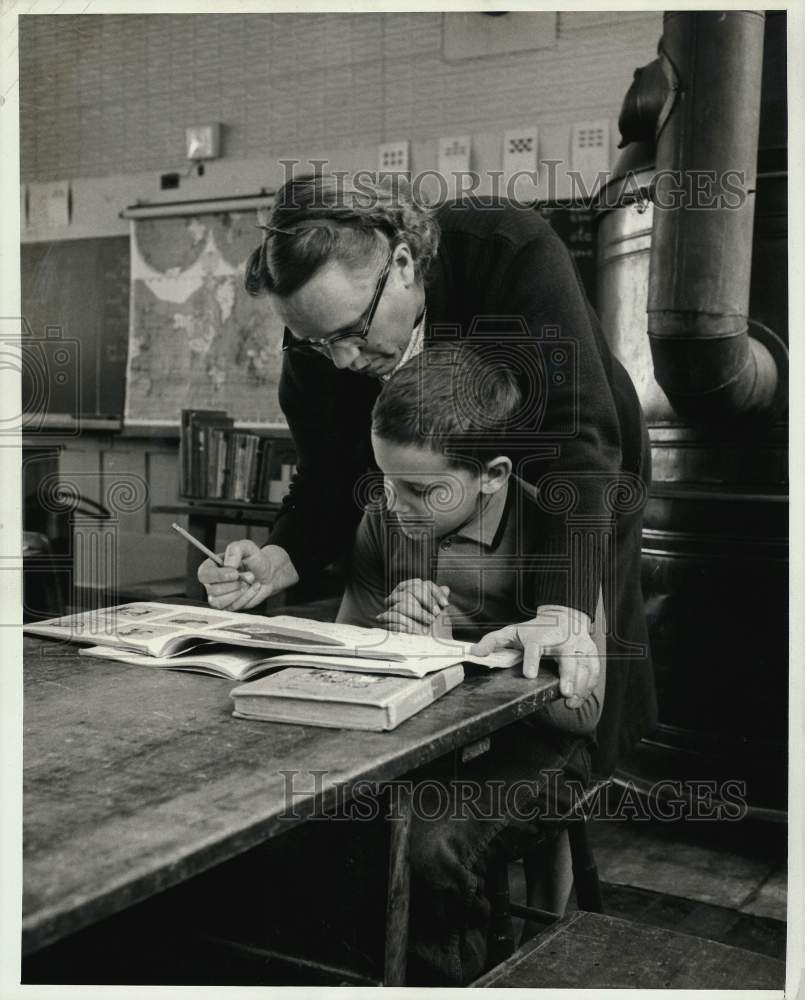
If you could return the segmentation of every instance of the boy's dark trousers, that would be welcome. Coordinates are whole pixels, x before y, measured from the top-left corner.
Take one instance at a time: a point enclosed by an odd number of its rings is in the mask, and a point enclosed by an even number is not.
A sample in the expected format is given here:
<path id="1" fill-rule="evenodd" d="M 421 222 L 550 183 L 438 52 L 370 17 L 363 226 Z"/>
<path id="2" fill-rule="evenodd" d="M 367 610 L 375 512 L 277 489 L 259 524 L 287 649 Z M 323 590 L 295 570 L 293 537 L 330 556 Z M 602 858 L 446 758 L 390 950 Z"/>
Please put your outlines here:
<path id="1" fill-rule="evenodd" d="M 537 835 L 556 835 L 556 819 L 569 811 L 591 779 L 590 740 L 535 727 L 525 720 L 511 725 L 493 737 L 491 751 L 466 765 L 456 780 L 448 786 L 450 810 L 441 809 L 443 796 L 433 784 L 424 788 L 412 828 L 411 857 L 411 909 L 409 934 L 408 985 L 461 986 L 471 983 L 485 970 L 492 908 L 491 866 L 522 857 L 524 852 L 533 849 Z M 477 803 L 471 805 L 467 798 L 470 792 L 478 793 Z"/>
<path id="2" fill-rule="evenodd" d="M 492 737 L 490 750 L 458 768 L 447 758 L 412 775 L 409 780 L 413 813 L 411 836 L 411 898 L 407 984 L 455 987 L 473 982 L 486 968 L 491 905 L 487 875 L 490 865 L 520 857 L 535 844 L 535 834 L 553 835 L 550 818 L 566 814 L 591 779 L 590 739 L 565 735 L 522 719 Z M 381 796 L 377 816 L 356 819 L 348 801 L 338 816 L 309 820 L 232 865 L 243 868 L 235 904 L 219 908 L 222 925 L 238 913 L 247 922 L 249 938 L 261 937 L 269 946 L 379 978 L 383 961 L 388 838 L 385 810 L 393 794 Z"/>

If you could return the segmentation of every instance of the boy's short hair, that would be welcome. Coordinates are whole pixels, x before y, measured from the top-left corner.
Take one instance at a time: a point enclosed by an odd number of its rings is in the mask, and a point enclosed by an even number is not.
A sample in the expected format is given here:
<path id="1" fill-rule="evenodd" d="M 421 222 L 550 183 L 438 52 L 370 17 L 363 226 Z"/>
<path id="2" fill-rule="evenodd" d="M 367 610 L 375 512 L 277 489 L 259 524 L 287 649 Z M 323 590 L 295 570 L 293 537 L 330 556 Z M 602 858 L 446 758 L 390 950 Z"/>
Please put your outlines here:
<path id="1" fill-rule="evenodd" d="M 486 462 L 501 455 L 509 455 L 507 432 L 522 407 L 523 396 L 515 370 L 488 350 L 466 345 L 429 347 L 400 368 L 385 385 L 375 403 L 372 414 L 372 431 L 378 436 L 395 444 L 425 447 L 442 454 L 455 466 L 478 472 Z"/>

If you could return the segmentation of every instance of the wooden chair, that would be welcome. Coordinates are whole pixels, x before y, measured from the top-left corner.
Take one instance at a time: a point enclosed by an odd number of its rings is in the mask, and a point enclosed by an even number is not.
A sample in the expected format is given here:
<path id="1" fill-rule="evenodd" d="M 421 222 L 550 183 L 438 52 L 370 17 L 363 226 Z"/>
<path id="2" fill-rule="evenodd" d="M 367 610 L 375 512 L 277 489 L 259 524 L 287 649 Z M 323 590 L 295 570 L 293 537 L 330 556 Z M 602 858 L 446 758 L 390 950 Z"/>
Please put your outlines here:
<path id="1" fill-rule="evenodd" d="M 491 887 L 492 914 L 488 947 L 488 968 L 492 968 L 510 957 L 515 950 L 516 946 L 512 917 L 518 917 L 532 923 L 550 925 L 560 920 L 564 914 L 550 912 L 533 905 L 537 876 L 537 847 L 544 843 L 545 835 L 535 834 L 534 849 L 525 853 L 522 859 L 526 882 L 526 905 L 511 902 L 507 861 L 491 865 L 488 875 Z M 604 794 L 611 780 L 605 779 L 592 783 L 574 804 L 572 810 L 565 815 L 551 821 L 551 835 L 557 835 L 566 830 L 569 838 L 573 875 L 573 882 L 578 909 L 596 913 L 604 913 L 597 867 L 589 840 L 586 813 L 600 795 Z M 531 936 L 527 925 L 520 945 Z"/>
<path id="2" fill-rule="evenodd" d="M 562 914 L 549 912 L 532 905 L 536 890 L 538 858 L 536 848 L 542 841 L 540 834 L 533 852 L 527 852 L 522 859 L 526 880 L 526 905 L 512 903 L 509 896 L 508 865 L 504 863 L 493 865 L 488 874 L 491 886 L 492 916 L 488 946 L 488 969 L 508 958 L 515 949 L 512 916 L 521 917 L 531 923 L 552 924 L 561 918 Z M 575 892 L 578 908 L 589 912 L 604 913 L 597 869 L 589 842 L 586 820 L 589 808 L 611 783 L 611 779 L 603 779 L 592 783 L 574 803 L 570 813 L 551 821 L 551 829 L 559 833 L 566 829 L 569 839 Z M 607 623 L 602 590 L 599 589 L 596 613 L 590 634 L 603 661 L 606 657 Z M 530 937 L 528 923 L 521 944 Z"/>

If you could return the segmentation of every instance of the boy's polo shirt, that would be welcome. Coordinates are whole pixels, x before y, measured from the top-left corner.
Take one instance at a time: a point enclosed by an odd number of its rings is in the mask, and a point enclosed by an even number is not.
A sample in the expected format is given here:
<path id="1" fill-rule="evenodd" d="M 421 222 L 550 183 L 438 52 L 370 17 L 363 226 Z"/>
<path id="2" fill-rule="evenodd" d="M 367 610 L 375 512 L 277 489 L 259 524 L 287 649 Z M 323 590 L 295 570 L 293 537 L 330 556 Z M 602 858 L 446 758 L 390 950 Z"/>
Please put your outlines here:
<path id="1" fill-rule="evenodd" d="M 451 534 L 434 541 L 426 532 L 416 537 L 403 533 L 395 517 L 384 511 L 367 511 L 359 525 L 348 584 L 337 619 L 355 625 L 377 626 L 376 616 L 386 609 L 385 599 L 399 583 L 416 577 L 450 587 L 448 611 L 454 637 L 474 642 L 496 628 L 533 618 L 537 608 L 526 584 L 522 555 L 529 550 L 518 537 L 518 525 L 523 523 L 523 515 L 536 500 L 536 489 L 512 475 L 506 487 L 492 495 L 477 516 Z M 561 698 L 542 708 L 535 723 L 578 735 L 592 733 L 598 721 L 604 700 L 606 661 L 602 658 L 599 685 L 578 709 L 569 709 Z M 603 607 L 599 601 L 598 616 L 603 623 Z"/>
<path id="2" fill-rule="evenodd" d="M 418 578 L 450 587 L 448 611 L 456 638 L 474 639 L 495 628 L 533 617 L 536 608 L 526 605 L 516 559 L 523 549 L 518 536 L 517 505 L 535 503 L 536 489 L 512 476 L 506 487 L 491 495 L 475 517 L 451 534 L 438 539 L 426 528 L 416 534 L 405 534 L 395 516 L 384 510 L 366 511 L 360 524 L 352 557 L 350 579 L 338 619 L 368 626 L 376 625 L 376 616 L 386 609 L 386 598 L 402 581 Z"/>

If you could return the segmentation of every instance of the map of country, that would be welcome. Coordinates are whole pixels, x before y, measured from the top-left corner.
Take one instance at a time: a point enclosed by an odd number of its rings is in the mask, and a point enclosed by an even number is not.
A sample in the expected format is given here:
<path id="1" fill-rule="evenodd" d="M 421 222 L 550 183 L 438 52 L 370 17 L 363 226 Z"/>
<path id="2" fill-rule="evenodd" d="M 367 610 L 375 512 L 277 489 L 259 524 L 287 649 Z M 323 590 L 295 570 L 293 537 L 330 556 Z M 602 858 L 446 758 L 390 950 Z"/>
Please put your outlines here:
<path id="1" fill-rule="evenodd" d="M 131 321 L 127 380 L 126 423 L 151 424 L 178 423 L 183 407 L 224 409 L 238 421 L 270 425 L 285 424 L 276 398 L 281 362 L 281 325 L 266 298 L 254 299 L 243 288 L 243 273 L 248 256 L 261 239 L 254 212 L 241 212 L 140 220 L 133 223 L 131 265 Z"/>

